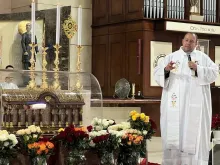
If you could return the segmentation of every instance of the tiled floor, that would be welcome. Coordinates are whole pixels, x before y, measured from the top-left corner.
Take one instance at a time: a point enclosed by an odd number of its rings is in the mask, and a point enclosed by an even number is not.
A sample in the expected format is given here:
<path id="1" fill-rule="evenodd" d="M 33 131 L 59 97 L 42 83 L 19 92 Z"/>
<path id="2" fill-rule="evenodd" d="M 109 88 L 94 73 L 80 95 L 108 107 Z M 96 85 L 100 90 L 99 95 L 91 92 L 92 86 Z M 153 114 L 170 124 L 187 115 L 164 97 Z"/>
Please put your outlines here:
<path id="1" fill-rule="evenodd" d="M 161 164 L 162 160 L 162 146 L 161 137 L 154 137 L 149 141 L 148 142 L 148 158 L 149 162 L 156 163 L 157 163 Z"/>

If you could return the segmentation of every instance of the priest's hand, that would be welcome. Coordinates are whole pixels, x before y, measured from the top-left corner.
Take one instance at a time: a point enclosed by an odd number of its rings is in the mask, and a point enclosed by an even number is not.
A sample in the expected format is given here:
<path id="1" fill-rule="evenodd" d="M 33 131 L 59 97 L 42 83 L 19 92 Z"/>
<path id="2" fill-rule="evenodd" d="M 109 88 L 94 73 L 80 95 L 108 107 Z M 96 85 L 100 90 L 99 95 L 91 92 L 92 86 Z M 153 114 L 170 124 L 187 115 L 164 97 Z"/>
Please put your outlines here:
<path id="1" fill-rule="evenodd" d="M 168 64 L 165 68 L 164 67 L 165 71 L 169 71 L 176 68 L 175 67 L 174 65 L 175 63 L 171 61 L 172 62 L 168 63 Z"/>
<path id="2" fill-rule="evenodd" d="M 188 64 L 189 68 L 194 70 L 195 72 L 197 69 L 197 64 L 191 61 L 189 61 Z"/>

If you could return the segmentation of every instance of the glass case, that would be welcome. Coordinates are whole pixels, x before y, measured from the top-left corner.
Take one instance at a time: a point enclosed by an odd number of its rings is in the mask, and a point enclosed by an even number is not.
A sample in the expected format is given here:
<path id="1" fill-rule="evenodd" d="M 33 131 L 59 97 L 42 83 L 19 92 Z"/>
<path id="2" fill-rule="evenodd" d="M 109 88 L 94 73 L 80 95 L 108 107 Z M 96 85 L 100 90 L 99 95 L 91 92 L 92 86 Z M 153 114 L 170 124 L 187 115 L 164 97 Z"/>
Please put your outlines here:
<path id="1" fill-rule="evenodd" d="M 43 129 L 48 131 L 57 130 L 57 129 L 71 124 L 80 125 L 90 124 L 92 119 L 91 107 L 102 107 L 102 92 L 98 81 L 92 74 L 88 73 L 55 72 L 51 71 L 44 72 L 40 71 L 31 71 L 11 70 L 0 70 L 1 104 L 1 117 L 2 129 L 13 130 L 21 129 L 22 127 L 26 127 L 33 124 L 39 126 Z M 102 118 L 102 112 L 96 117 Z"/>

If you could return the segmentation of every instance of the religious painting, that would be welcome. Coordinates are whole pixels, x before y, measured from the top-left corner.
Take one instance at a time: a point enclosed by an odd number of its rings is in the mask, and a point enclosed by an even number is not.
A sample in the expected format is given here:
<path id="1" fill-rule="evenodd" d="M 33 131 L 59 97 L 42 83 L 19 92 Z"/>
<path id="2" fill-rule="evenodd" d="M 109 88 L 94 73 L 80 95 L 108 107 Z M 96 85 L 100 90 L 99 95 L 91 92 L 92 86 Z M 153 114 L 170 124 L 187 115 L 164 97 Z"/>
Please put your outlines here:
<path id="1" fill-rule="evenodd" d="M 209 40 L 205 39 L 198 39 L 198 45 L 197 49 L 208 55 L 209 55 Z"/>
<path id="2" fill-rule="evenodd" d="M 158 86 L 158 85 L 154 79 L 153 72 L 154 72 L 154 68 L 163 60 L 165 56 L 171 53 L 172 53 L 172 43 L 170 42 L 163 42 L 155 41 L 151 41 L 150 50 L 150 64 L 151 62 L 150 71 L 150 86 Z"/>
<path id="3" fill-rule="evenodd" d="M 220 55 L 219 57 L 220 51 L 220 46 L 215 46 L 215 64 L 219 65 L 217 66 L 220 67 Z M 215 86 L 220 86 L 220 76 L 218 76 L 215 82 Z"/>

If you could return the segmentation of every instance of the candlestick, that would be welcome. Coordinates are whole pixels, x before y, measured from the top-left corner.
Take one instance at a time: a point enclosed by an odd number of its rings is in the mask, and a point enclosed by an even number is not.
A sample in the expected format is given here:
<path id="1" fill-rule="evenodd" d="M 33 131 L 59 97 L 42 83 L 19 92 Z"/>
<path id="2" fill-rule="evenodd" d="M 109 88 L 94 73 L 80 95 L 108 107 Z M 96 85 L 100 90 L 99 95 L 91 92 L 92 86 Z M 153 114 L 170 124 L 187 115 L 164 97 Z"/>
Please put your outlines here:
<path id="1" fill-rule="evenodd" d="M 78 9 L 78 45 L 81 46 L 81 38 L 82 32 L 81 34 L 82 24 L 82 9 L 81 4 Z"/>
<path id="2" fill-rule="evenodd" d="M 132 83 L 132 99 L 135 99 L 135 83 Z"/>
<path id="3" fill-rule="evenodd" d="M 56 24 L 56 45 L 59 45 L 60 39 L 60 6 L 58 3 L 57 7 L 57 11 Z"/>
<path id="4" fill-rule="evenodd" d="M 31 42 L 34 43 L 35 43 L 35 4 L 34 0 L 33 0 L 31 6 L 32 6 L 31 11 L 31 21 L 32 23 L 31 22 L 32 29 Z"/>

